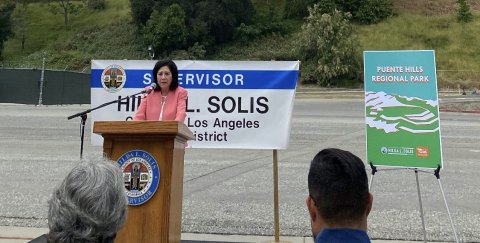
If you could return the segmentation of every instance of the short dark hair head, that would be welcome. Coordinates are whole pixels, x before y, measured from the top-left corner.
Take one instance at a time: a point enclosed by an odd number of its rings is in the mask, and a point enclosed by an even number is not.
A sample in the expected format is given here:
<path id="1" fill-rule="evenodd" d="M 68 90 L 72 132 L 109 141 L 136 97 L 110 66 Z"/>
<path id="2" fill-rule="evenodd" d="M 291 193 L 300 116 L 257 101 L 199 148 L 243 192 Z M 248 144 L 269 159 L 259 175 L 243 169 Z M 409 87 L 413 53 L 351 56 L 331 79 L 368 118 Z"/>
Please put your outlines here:
<path id="1" fill-rule="evenodd" d="M 361 219 L 367 210 L 369 193 L 368 188 L 368 180 L 364 164 L 362 160 L 350 152 L 333 148 L 329 148 L 321 151 L 317 154 L 311 162 L 308 178 L 308 183 L 309 193 L 315 203 L 315 205 L 323 219 L 328 223 L 335 223 Z"/>
<path id="2" fill-rule="evenodd" d="M 158 82 L 157 77 L 158 70 L 164 66 L 167 66 L 170 70 L 172 74 L 172 82 L 170 85 L 169 89 L 173 91 L 174 90 L 179 86 L 178 79 L 178 69 L 176 65 L 172 60 L 168 59 L 164 60 L 159 60 L 155 65 L 152 72 L 154 81 L 157 85 L 155 89 L 155 90 L 159 91 L 160 90 L 160 86 Z"/>

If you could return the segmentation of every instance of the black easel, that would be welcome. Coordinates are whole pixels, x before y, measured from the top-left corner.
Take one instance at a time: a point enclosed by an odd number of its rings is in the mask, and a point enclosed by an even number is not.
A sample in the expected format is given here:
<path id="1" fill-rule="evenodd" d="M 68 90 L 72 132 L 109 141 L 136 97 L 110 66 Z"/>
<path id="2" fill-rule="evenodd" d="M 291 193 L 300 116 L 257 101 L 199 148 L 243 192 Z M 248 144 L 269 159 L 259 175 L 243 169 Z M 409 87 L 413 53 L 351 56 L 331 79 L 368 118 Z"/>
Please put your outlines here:
<path id="1" fill-rule="evenodd" d="M 70 116 L 67 119 L 69 120 L 76 117 L 80 116 L 81 118 L 80 129 L 81 129 L 80 133 L 81 141 L 80 155 L 80 159 L 84 158 L 83 157 L 84 134 L 84 132 L 85 125 L 87 118 L 87 114 L 93 111 L 106 106 L 122 101 L 129 98 L 133 98 L 139 94 L 143 94 L 148 92 L 148 90 L 144 90 L 142 91 L 137 93 L 123 98 L 104 103 L 94 108 L 83 111 Z"/>
<path id="2" fill-rule="evenodd" d="M 447 211 L 452 229 L 454 234 L 455 240 L 456 243 L 460 243 L 459 242 L 457 235 L 451 215 L 446 199 L 445 195 L 440 179 L 440 170 L 441 168 L 439 164 L 437 168 L 438 169 L 435 169 L 433 173 L 430 171 L 419 170 L 418 168 L 391 168 L 381 169 L 385 171 L 388 170 L 401 170 L 405 169 L 414 170 L 416 178 L 418 196 L 419 198 L 420 211 L 423 229 L 424 238 L 424 242 L 427 242 L 426 234 L 426 230 L 424 218 L 423 209 L 420 190 L 418 175 L 418 172 L 421 172 L 429 174 L 434 174 L 437 179 L 444 201 Z M 369 184 L 369 191 L 371 191 L 373 180 L 375 173 L 379 171 L 376 166 L 374 166 L 372 162 L 369 162 L 370 168 L 371 166 L 371 171 L 372 175 Z"/>

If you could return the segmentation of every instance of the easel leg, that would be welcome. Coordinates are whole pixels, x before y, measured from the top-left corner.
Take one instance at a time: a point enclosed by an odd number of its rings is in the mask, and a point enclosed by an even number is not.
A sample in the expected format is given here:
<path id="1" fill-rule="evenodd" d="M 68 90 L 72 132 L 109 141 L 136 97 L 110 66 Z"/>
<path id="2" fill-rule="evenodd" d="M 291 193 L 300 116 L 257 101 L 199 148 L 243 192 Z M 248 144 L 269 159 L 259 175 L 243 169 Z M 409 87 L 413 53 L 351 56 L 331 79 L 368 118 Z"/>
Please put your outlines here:
<path id="1" fill-rule="evenodd" d="M 423 228 L 424 242 L 427 242 L 426 231 L 426 229 L 424 219 L 423 209 L 421 197 L 419 182 L 418 176 L 418 172 L 415 168 L 415 172 L 417 187 L 418 197 L 419 199 L 420 211 L 422 223 Z"/>
<path id="2" fill-rule="evenodd" d="M 438 167 L 435 171 L 435 175 L 437 179 L 437 181 L 439 185 L 443 198 L 447 211 L 452 229 L 454 233 L 455 241 L 456 243 L 460 243 L 459 242 L 457 235 L 452 218 L 449 209 L 444 192 L 440 179 L 439 173 L 440 169 L 440 166 L 438 166 Z"/>
<path id="3" fill-rule="evenodd" d="M 371 192 L 373 181 L 374 176 L 377 171 L 377 169 L 373 164 L 371 161 L 370 164 L 369 162 L 372 172 L 371 172 L 372 174 L 370 180 L 369 185 L 368 187 L 370 192 Z"/>
<path id="4" fill-rule="evenodd" d="M 369 190 L 371 193 L 372 187 L 374 176 L 374 174 L 372 174 L 370 179 L 369 186 Z"/>

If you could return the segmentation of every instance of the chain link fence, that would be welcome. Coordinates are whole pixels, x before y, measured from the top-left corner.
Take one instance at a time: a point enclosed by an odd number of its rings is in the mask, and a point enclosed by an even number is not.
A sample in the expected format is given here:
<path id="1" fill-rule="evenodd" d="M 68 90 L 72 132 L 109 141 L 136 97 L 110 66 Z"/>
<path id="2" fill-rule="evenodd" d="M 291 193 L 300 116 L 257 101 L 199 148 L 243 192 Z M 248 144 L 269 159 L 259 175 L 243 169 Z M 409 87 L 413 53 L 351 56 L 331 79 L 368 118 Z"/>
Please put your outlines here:
<path id="1" fill-rule="evenodd" d="M 81 104 L 90 104 L 90 74 L 77 72 L 54 70 L 44 70 L 44 82 L 41 82 L 42 72 L 41 68 L 30 66 L 23 66 L 19 68 L 0 68 L 0 103 L 39 104 L 39 99 L 41 104 L 46 105 Z"/>

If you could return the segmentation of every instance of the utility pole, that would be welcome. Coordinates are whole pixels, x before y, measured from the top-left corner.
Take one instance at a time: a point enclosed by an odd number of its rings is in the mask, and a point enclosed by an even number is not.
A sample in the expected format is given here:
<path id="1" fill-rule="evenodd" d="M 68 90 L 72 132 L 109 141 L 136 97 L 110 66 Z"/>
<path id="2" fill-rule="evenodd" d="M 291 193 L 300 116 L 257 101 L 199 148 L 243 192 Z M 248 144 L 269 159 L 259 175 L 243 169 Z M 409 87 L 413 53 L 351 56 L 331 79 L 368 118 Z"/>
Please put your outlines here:
<path id="1" fill-rule="evenodd" d="M 44 51 L 43 54 L 42 70 L 41 71 L 40 86 L 39 97 L 38 106 L 41 106 L 42 104 L 43 91 L 44 81 L 45 64 L 46 58 L 46 51 Z"/>

